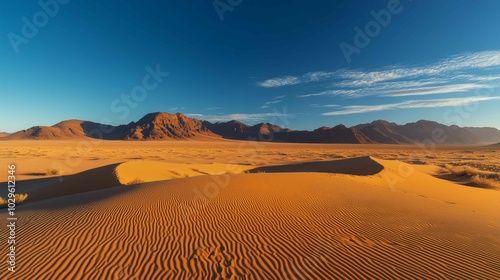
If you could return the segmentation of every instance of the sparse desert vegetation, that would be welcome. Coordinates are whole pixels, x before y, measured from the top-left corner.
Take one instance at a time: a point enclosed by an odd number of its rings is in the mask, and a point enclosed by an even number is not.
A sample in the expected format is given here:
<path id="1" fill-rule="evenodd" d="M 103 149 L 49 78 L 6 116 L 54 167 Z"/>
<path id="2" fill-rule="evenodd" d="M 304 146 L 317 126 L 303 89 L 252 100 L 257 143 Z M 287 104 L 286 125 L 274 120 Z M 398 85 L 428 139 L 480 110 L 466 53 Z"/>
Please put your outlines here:
<path id="1" fill-rule="evenodd" d="M 52 169 L 48 169 L 46 173 L 47 176 L 53 176 L 60 175 L 62 174 L 61 170 L 53 168 Z"/>
<path id="2" fill-rule="evenodd" d="M 460 177 L 465 177 L 469 179 L 469 183 L 472 185 L 484 188 L 493 189 L 500 189 L 500 173 L 496 172 L 488 171 L 484 171 L 474 167 L 462 165 L 463 166 L 459 166 L 448 164 L 443 165 L 450 173 Z"/>
<path id="3" fill-rule="evenodd" d="M 137 178 L 125 184 L 128 185 L 135 185 L 140 184 L 145 182 L 145 181 L 139 178 Z"/>
<path id="4" fill-rule="evenodd" d="M 500 183 L 499 181 L 494 179 L 490 179 L 486 177 L 483 177 L 479 175 L 472 176 L 470 183 L 479 187 L 483 187 L 484 188 L 500 190 Z"/>
<path id="5" fill-rule="evenodd" d="M 28 195 L 29 194 L 15 194 L 14 196 L 16 205 L 18 205 L 22 203 L 27 199 Z M 5 207 L 7 205 L 8 201 L 8 200 L 2 197 L 0 197 L 0 207 Z"/>

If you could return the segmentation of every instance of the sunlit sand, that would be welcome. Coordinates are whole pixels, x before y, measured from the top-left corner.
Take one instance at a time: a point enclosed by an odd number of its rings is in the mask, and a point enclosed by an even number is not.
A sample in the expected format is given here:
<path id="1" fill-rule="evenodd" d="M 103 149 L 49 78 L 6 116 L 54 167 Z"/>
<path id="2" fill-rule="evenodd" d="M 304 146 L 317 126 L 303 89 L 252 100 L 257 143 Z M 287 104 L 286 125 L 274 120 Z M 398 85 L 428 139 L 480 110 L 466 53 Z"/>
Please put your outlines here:
<path id="1" fill-rule="evenodd" d="M 419 151 L 410 146 L 273 144 L 222 140 L 214 142 L 183 141 L 179 142 L 122 142 L 106 141 L 93 144 L 83 152 L 78 149 L 79 141 L 21 141 L 13 148 L 11 141 L 0 142 L 1 164 L 7 164 L 6 157 L 17 164 L 19 180 L 17 192 L 29 195 L 18 209 L 18 229 L 17 266 L 30 268 L 20 270 L 12 277 L 1 263 L 0 279 L 123 279 L 289 279 L 432 278 L 438 275 L 446 278 L 463 279 L 473 278 L 492 279 L 500 277 L 499 259 L 500 223 L 498 219 L 499 191 L 471 186 L 438 178 L 447 171 L 438 165 L 459 160 L 472 162 L 481 155 L 488 154 L 490 170 L 498 166 L 500 154 L 491 148 L 462 149 L 445 147 L 432 151 Z M 74 149 L 78 164 L 63 156 L 67 149 Z M 6 213 L 2 212 L 0 218 L 6 218 Z"/>

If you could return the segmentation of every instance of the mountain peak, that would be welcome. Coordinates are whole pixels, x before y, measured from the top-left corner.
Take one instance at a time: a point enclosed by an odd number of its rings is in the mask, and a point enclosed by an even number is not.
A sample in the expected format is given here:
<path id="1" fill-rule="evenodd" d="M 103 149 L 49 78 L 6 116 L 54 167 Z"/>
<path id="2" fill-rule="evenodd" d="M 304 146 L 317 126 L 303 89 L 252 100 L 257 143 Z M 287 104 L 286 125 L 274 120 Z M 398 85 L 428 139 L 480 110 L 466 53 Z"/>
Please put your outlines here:
<path id="1" fill-rule="evenodd" d="M 438 144 L 445 145 L 454 145 L 487 144 L 500 142 L 500 130 L 493 128 L 463 128 L 455 125 L 449 126 L 432 121 L 422 120 L 412 123 L 401 125 L 383 120 L 377 120 L 370 123 L 357 125 L 349 128 L 342 124 L 332 127 L 321 127 L 312 131 L 296 131 L 288 129 L 284 129 L 277 125 L 269 123 L 261 123 L 251 126 L 235 120 L 224 122 L 211 123 L 188 117 L 181 113 L 154 112 L 147 114 L 139 120 L 125 125 L 114 126 L 73 119 L 60 122 L 52 126 L 36 126 L 8 135 L 0 134 L 2 140 L 38 139 L 45 140 L 75 139 L 89 137 L 102 138 L 110 140 L 178 140 L 195 138 L 200 136 L 219 137 L 231 139 L 268 141 L 266 140 L 303 143 L 353 143 L 412 144 L 432 139 L 438 129 L 443 136 Z M 101 128 L 105 127 L 108 132 L 104 133 Z"/>

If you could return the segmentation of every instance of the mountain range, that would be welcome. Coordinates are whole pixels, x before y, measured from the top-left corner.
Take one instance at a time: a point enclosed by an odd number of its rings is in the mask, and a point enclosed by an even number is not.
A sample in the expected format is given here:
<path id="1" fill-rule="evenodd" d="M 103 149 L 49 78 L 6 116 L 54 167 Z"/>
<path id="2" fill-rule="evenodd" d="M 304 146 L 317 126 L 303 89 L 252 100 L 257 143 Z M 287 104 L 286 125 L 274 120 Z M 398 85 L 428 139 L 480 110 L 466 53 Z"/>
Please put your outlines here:
<path id="1" fill-rule="evenodd" d="M 71 120 L 63 121 L 52 126 L 36 126 L 10 134 L 0 136 L 2 140 L 57 140 L 85 138 L 89 137 L 110 140 L 178 140 L 223 138 L 227 139 L 306 143 L 388 144 L 413 144 L 431 141 L 432 143 L 446 145 L 472 145 L 491 144 L 500 142 L 500 130 L 488 127 L 483 128 L 450 126 L 431 121 L 422 120 L 404 125 L 400 125 L 382 120 L 377 120 L 369 123 L 348 127 L 341 124 L 333 127 L 324 126 L 312 131 L 305 131 L 293 130 L 267 123 L 262 123 L 251 126 L 235 120 L 227 122 L 219 122 L 213 123 L 188 117 L 181 113 L 171 114 L 163 112 L 149 113 L 136 122 L 132 122 L 126 125 L 114 126 L 79 120 Z"/>

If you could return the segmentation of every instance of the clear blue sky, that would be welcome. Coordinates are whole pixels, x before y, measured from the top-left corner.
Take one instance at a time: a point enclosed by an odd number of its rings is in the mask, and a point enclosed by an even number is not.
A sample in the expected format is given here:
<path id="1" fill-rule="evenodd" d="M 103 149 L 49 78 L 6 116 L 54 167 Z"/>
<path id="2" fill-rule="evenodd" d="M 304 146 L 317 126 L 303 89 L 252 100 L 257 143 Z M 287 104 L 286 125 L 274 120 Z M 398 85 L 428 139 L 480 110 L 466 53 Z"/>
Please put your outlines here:
<path id="1" fill-rule="evenodd" d="M 64 119 L 80 119 L 118 124 L 137 120 L 147 113 L 159 111 L 182 112 L 191 116 L 212 121 L 235 119 L 251 124 L 259 122 L 272 122 L 295 129 L 310 129 L 342 123 L 348 126 L 379 119 L 402 123 L 427 119 L 449 124 L 500 127 L 500 31 L 500 1 L 412 1 L 408 0 L 344 1 L 243 0 L 236 7 L 228 6 L 227 0 L 207 1 L 164 0 L 160 1 L 42 1 L 42 6 L 36 1 L 0 1 L 0 11 L 2 40 L 0 46 L 0 131 L 11 132 L 37 125 L 52 125 Z M 156 70 L 162 73 L 154 79 L 149 73 Z"/>

